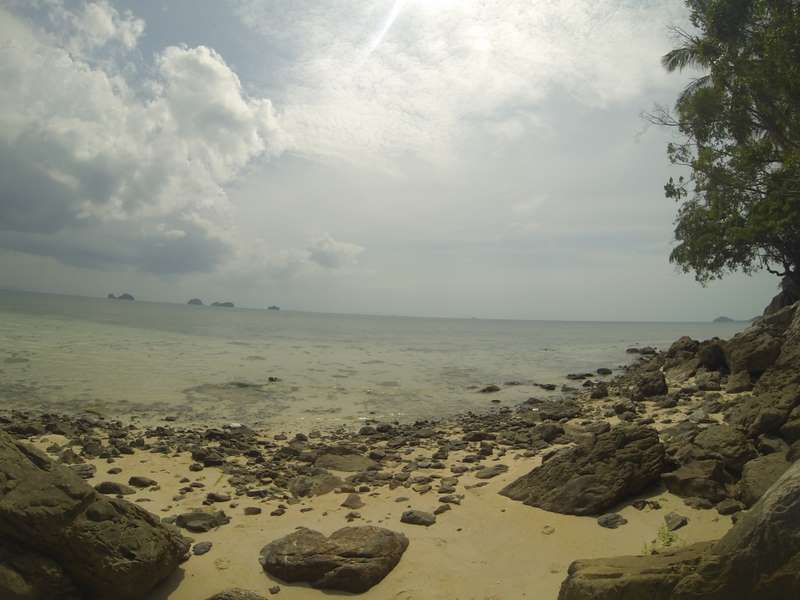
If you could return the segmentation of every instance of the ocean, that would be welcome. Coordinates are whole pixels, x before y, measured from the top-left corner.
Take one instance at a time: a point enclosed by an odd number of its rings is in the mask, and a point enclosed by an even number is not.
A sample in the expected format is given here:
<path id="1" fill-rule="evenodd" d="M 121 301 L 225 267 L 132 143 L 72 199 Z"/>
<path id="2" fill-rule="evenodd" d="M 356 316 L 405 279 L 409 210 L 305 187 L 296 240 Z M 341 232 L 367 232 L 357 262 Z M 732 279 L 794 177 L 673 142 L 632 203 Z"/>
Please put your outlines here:
<path id="1" fill-rule="evenodd" d="M 158 423 L 167 417 L 180 423 L 237 423 L 285 430 L 306 430 L 356 424 L 367 419 L 408 421 L 514 405 L 532 396 L 547 397 L 560 393 L 543 391 L 535 383 L 565 384 L 567 373 L 617 367 L 633 360 L 626 347 L 648 345 L 664 348 L 683 334 L 700 339 L 730 336 L 745 327 L 746 323 L 679 323 L 567 322 L 428 318 L 331 314 L 183 305 L 140 301 L 135 302 L 0 290 L 0 403 L 2 407 L 68 412 L 95 411 L 109 418 L 123 417 Z M 497 383 L 502 391 L 492 394 L 479 393 L 480 387 Z"/>

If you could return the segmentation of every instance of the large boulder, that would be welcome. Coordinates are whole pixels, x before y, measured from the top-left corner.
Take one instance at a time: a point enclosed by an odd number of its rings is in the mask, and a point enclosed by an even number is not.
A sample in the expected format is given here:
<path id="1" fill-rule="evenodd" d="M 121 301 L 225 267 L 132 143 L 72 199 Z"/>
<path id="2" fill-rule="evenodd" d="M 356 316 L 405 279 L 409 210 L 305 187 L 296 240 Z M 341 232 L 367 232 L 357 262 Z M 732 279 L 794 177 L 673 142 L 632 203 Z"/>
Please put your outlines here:
<path id="1" fill-rule="evenodd" d="M 730 472 L 737 474 L 741 473 L 743 467 L 746 462 L 756 457 L 755 448 L 745 435 L 739 430 L 724 424 L 717 424 L 700 431 L 693 440 L 692 453 L 696 459 L 719 459 Z"/>
<path id="2" fill-rule="evenodd" d="M 743 470 L 741 479 L 739 483 L 740 499 L 747 507 L 754 505 L 763 495 L 788 469 L 791 465 L 783 453 L 774 453 L 756 458 L 746 463 Z"/>
<path id="3" fill-rule="evenodd" d="M 45 557 L 60 568 L 85 598 L 131 600 L 142 598 L 152 588 L 175 570 L 188 550 L 190 544 L 173 528 L 162 524 L 159 519 L 142 508 L 123 500 L 105 497 L 91 488 L 76 474 L 67 468 L 51 461 L 46 455 L 0 432 L 0 536 L 5 543 L 18 545 L 25 553 Z M 0 598 L 14 598 L 11 591 L 0 589 Z M 45 596 L 60 600 L 61 596 Z"/>
<path id="4" fill-rule="evenodd" d="M 669 473 L 664 473 L 661 477 L 664 484 L 671 493 L 683 497 L 690 497 L 703 498 L 713 502 L 722 501 L 728 494 L 725 484 L 729 482 L 729 478 L 725 473 L 722 462 L 717 460 L 696 460 L 688 463 Z"/>
<path id="5" fill-rule="evenodd" d="M 409 543 L 405 535 L 378 527 L 363 526 L 359 527 L 346 527 L 335 531 L 329 538 L 319 532 L 304 528 L 300 528 L 292 533 L 265 546 L 261 549 L 260 562 L 266 573 L 290 583 L 303 582 L 320 589 L 344 591 L 358 593 L 366 591 L 381 581 L 399 562 Z"/>
<path id="6" fill-rule="evenodd" d="M 747 330 L 736 335 L 725 344 L 725 358 L 731 373 L 736 373 L 744 371 L 755 377 L 759 376 L 772 366 L 780 353 L 783 340 L 779 337 L 760 327 L 752 327 Z"/>
<path id="7" fill-rule="evenodd" d="M 720 540 L 713 544 L 698 544 L 671 553 L 660 555 L 577 561 L 570 566 L 566 580 L 562 584 L 558 600 L 608 600 L 645 598 L 659 600 L 781 600 L 800 597 L 800 483 L 800 461 L 793 464 L 750 510 L 742 513 L 735 526 Z"/>
<path id="8" fill-rule="evenodd" d="M 659 370 L 644 370 L 636 372 L 631 379 L 630 384 L 626 386 L 624 392 L 626 396 L 634 400 L 644 400 L 652 397 L 666 394 L 668 391 L 667 383 L 664 374 Z"/>
<path id="9" fill-rule="evenodd" d="M 505 487 L 500 493 L 512 499 L 553 512 L 578 515 L 600 515 L 627 498 L 640 492 L 657 481 L 664 467 L 664 449 L 654 429 L 632 425 L 621 425 L 595 436 L 585 444 L 561 450 L 543 464 Z"/>

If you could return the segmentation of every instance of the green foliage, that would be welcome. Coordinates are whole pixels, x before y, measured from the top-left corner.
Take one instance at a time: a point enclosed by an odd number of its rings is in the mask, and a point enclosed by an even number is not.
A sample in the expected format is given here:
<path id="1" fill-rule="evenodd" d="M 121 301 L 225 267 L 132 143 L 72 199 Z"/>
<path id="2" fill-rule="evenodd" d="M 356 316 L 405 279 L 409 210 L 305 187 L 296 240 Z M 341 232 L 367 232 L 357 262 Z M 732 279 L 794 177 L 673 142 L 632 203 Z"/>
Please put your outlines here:
<path id="1" fill-rule="evenodd" d="M 662 525 L 658 530 L 656 539 L 649 543 L 645 544 L 642 553 L 646 555 L 656 554 L 661 550 L 669 548 L 681 542 L 679 536 L 674 532 L 669 530 L 666 525 Z"/>
<path id="2" fill-rule="evenodd" d="M 676 101 L 675 116 L 665 111 L 650 117 L 657 123 L 678 128 L 682 142 L 668 145 L 670 162 L 691 168 L 690 178 L 669 179 L 664 193 L 679 204 L 675 227 L 676 242 L 669 259 L 704 283 L 736 270 L 751 273 L 762 268 L 780 276 L 787 276 L 800 283 L 800 2 L 796 0 L 686 0 L 696 34 L 675 30 L 683 43 L 661 59 L 666 70 L 699 69 L 703 73 L 688 86 Z"/>

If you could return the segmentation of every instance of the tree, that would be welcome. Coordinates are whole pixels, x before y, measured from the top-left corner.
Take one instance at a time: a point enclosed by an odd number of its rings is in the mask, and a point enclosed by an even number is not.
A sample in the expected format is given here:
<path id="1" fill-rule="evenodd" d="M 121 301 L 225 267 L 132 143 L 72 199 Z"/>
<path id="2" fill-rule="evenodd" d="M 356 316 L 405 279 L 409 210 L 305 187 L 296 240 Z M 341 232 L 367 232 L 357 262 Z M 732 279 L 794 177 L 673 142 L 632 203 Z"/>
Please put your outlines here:
<path id="1" fill-rule="evenodd" d="M 668 144 L 670 162 L 690 168 L 689 178 L 669 179 L 664 193 L 679 204 L 675 225 L 676 242 L 669 259 L 685 272 L 692 272 L 701 284 L 738 270 L 749 274 L 762 269 L 800 284 L 800 0 L 687 0 L 693 32 L 673 28 L 681 44 L 661 58 L 663 66 L 670 72 L 692 69 L 701 73 L 679 94 L 674 113 L 662 109 L 648 117 L 656 123 L 677 128 L 681 142 Z"/>

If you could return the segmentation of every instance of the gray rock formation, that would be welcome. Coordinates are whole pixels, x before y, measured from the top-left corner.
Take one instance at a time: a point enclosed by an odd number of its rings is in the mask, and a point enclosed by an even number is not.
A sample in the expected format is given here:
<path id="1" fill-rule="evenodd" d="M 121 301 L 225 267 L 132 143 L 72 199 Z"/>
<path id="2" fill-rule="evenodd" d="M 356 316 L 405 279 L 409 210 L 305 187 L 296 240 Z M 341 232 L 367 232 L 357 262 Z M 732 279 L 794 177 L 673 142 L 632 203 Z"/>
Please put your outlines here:
<path id="1" fill-rule="evenodd" d="M 500 493 L 512 499 L 553 512 L 578 515 L 600 515 L 627 498 L 642 491 L 658 480 L 664 467 L 664 449 L 655 430 L 632 425 L 620 425 L 597 435 L 588 443 L 559 451 L 543 464 L 505 487 Z"/>
<path id="2" fill-rule="evenodd" d="M 10 544 L 18 546 L 21 551 L 14 551 L 10 560 L 1 560 L 21 576 L 26 590 L 36 589 L 37 574 L 45 569 L 55 574 L 53 581 L 68 591 L 70 582 L 83 598 L 132 600 L 141 598 L 158 583 L 174 571 L 188 550 L 189 545 L 176 530 L 161 523 L 158 518 L 139 507 L 123 500 L 102 496 L 69 469 L 51 461 L 42 453 L 0 432 L 0 535 L 7 553 Z M 37 596 L 19 595 L 19 579 L 0 576 L 0 598 L 28 598 Z M 71 597 L 66 591 L 62 596 L 54 595 L 39 596 L 54 600 Z"/>
<path id="3" fill-rule="evenodd" d="M 780 600 L 800 597 L 800 468 L 800 462 L 795 462 L 749 511 L 742 513 L 735 526 L 719 542 L 696 544 L 680 550 L 654 556 L 625 557 L 579 561 L 572 564 L 561 587 L 559 600 L 617 600 L 621 598 L 659 600 Z"/>
<path id="4" fill-rule="evenodd" d="M 344 591 L 358 593 L 366 591 L 381 581 L 397 564 L 408 546 L 408 539 L 402 534 L 378 527 L 365 526 L 361 527 L 346 527 L 335 531 L 329 538 L 319 532 L 302 528 L 265 546 L 261 551 L 260 562 L 266 573 L 290 583 L 303 582 L 320 589 Z"/>

